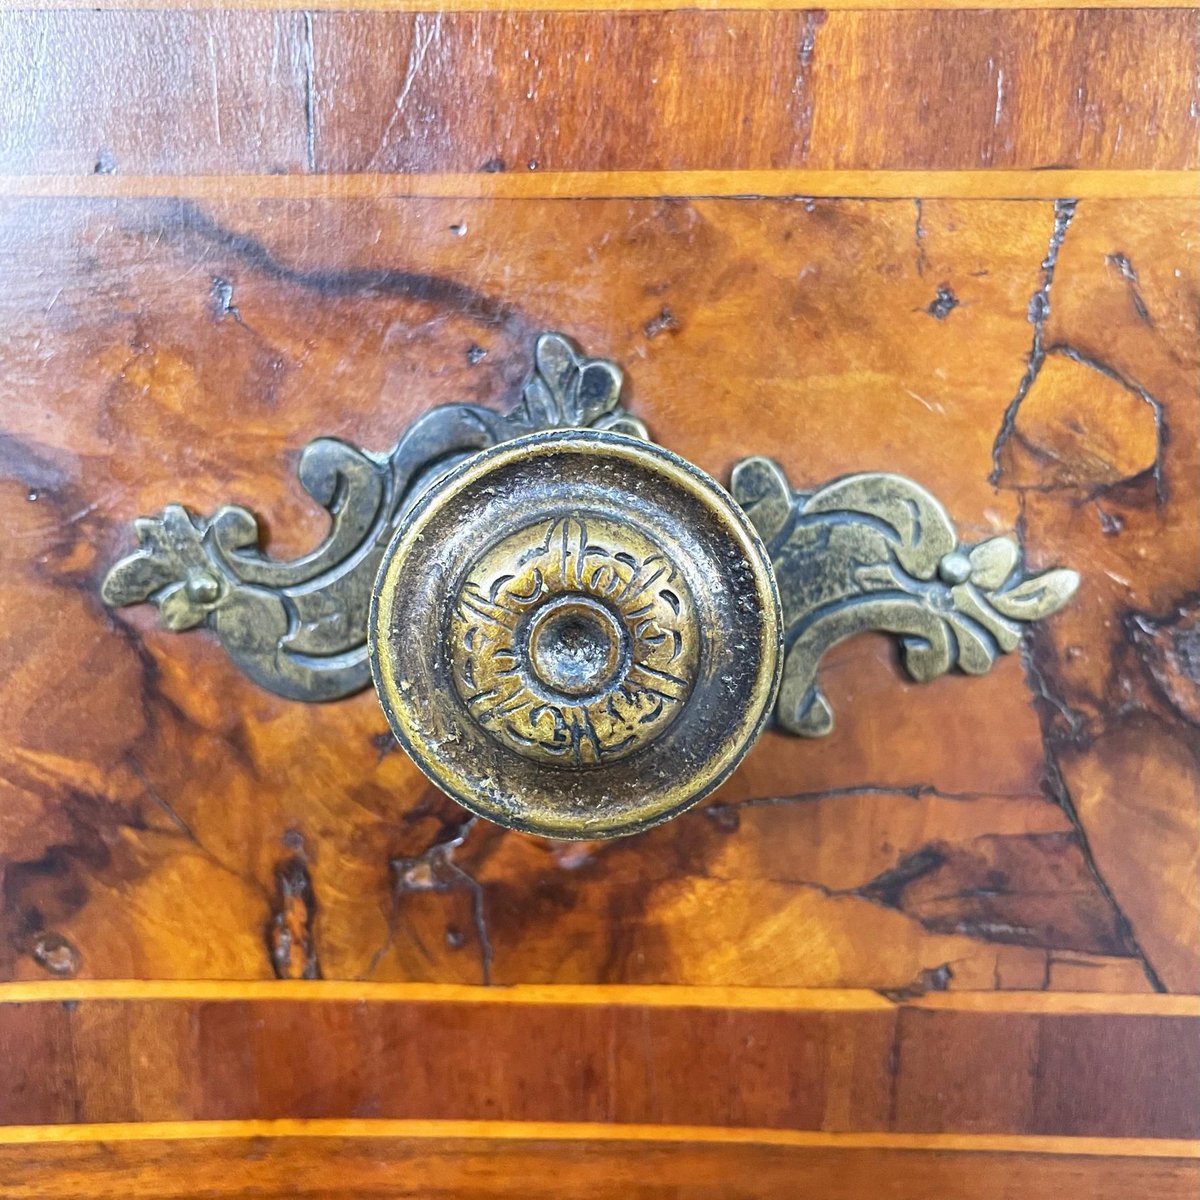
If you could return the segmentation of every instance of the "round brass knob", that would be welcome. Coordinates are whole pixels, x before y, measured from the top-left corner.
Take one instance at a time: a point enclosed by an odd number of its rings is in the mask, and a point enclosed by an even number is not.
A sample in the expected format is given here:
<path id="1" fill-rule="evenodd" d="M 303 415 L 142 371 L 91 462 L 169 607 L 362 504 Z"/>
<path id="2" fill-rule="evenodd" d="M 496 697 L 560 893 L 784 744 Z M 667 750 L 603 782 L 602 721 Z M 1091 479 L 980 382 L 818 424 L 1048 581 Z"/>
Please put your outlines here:
<path id="1" fill-rule="evenodd" d="M 423 496 L 392 539 L 375 582 L 369 633 L 373 677 L 392 730 L 416 763 L 438 786 L 474 812 L 512 828 L 556 838 L 601 838 L 633 833 L 676 815 L 715 788 L 739 762 L 767 719 L 779 684 L 781 623 L 777 585 L 763 544 L 743 512 L 711 478 L 675 455 L 645 441 L 609 432 L 574 430 L 536 434 L 496 446 L 463 462 Z"/>

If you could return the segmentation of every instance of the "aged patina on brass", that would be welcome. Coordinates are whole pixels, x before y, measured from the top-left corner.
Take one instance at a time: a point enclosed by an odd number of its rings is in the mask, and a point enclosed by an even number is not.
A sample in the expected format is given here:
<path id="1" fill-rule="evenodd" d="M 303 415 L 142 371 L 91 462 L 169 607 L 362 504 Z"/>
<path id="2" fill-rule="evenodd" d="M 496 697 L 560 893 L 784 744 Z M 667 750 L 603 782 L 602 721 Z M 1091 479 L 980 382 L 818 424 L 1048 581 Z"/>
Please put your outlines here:
<path id="1" fill-rule="evenodd" d="M 739 761 L 768 716 L 779 683 L 780 615 L 774 576 L 761 541 L 739 507 L 705 474 L 660 447 L 612 433 L 585 431 L 534 435 L 487 451 L 461 466 L 424 496 L 388 550 L 378 581 L 369 632 L 376 685 L 393 730 L 412 758 L 444 790 L 472 810 L 503 824 L 553 838 L 601 838 L 633 832 L 671 817 L 711 791 Z"/>
<path id="2" fill-rule="evenodd" d="M 331 516 L 331 531 L 317 550 L 291 561 L 271 560 L 259 550 L 260 535 L 254 515 L 240 506 L 224 506 L 209 518 L 195 516 L 179 505 L 170 505 L 158 516 L 134 521 L 139 550 L 118 562 L 108 573 L 101 592 L 107 604 L 119 606 L 149 601 L 157 605 L 162 623 L 175 632 L 203 625 L 213 630 L 236 664 L 258 684 L 290 699 L 317 701 L 338 699 L 370 686 L 366 621 L 372 589 L 384 551 L 400 522 L 431 481 L 471 454 L 534 431 L 555 428 L 596 428 L 645 437 L 645 427 L 618 405 L 622 373 L 609 361 L 583 358 L 561 335 L 543 334 L 537 341 L 534 367 L 517 407 L 505 414 L 477 405 L 459 404 L 436 407 L 415 421 L 388 452 L 373 453 L 332 438 L 319 438 L 306 446 L 297 469 L 302 486 Z"/>
<path id="3" fill-rule="evenodd" d="M 929 492 L 905 477 L 884 473 L 859 474 L 834 481 L 810 493 L 792 491 L 781 468 L 767 458 L 751 458 L 734 466 L 731 491 L 768 544 L 782 598 L 786 655 L 777 711 L 778 724 L 787 731 L 812 738 L 830 733 L 834 716 L 815 679 L 821 658 L 835 644 L 864 631 L 884 632 L 900 637 L 903 665 L 914 680 L 926 683 L 955 667 L 971 676 L 988 672 L 1000 653 L 1012 652 L 1020 642 L 1022 624 L 1054 613 L 1072 597 L 1080 581 L 1076 572 L 1062 567 L 1027 577 L 1021 568 L 1020 545 L 1011 537 L 995 537 L 973 546 L 960 544 L 947 512 Z"/>
<path id="4" fill-rule="evenodd" d="M 868 472 L 798 492 L 769 458 L 746 458 L 732 471 L 732 499 L 703 472 L 650 443 L 644 426 L 619 406 L 622 372 L 610 361 L 586 358 L 561 334 L 541 335 L 520 404 L 507 414 L 468 404 L 435 408 L 415 422 L 390 451 L 378 455 L 330 438 L 310 443 L 298 468 L 302 486 L 332 514 L 331 532 L 316 551 L 285 563 L 262 555 L 256 520 L 245 508 L 226 507 L 203 519 L 176 505 L 134 523 L 140 548 L 112 567 L 102 595 L 113 606 L 151 601 L 169 630 L 209 626 L 240 667 L 259 684 L 291 699 L 332 701 L 375 682 L 392 729 L 424 772 L 467 807 L 503 824 L 555 837 L 596 838 L 632 833 L 678 813 L 711 790 L 732 770 L 770 715 L 787 731 L 812 738 L 830 733 L 834 716 L 816 678 L 821 658 L 831 646 L 860 632 L 881 631 L 900 638 L 903 665 L 914 679 L 925 682 L 954 668 L 978 675 L 1019 644 L 1022 624 L 1057 611 L 1079 586 L 1076 572 L 1060 568 L 1027 577 L 1013 537 L 962 545 L 943 506 L 918 484 L 898 475 Z"/>

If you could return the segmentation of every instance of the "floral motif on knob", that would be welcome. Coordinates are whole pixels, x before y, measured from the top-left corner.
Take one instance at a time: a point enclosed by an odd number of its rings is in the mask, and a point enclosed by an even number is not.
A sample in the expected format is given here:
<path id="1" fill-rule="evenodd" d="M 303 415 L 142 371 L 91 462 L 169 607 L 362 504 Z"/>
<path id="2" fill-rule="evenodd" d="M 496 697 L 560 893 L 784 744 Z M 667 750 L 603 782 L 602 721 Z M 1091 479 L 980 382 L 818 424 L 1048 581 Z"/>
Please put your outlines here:
<path id="1" fill-rule="evenodd" d="M 474 720 L 496 739 L 526 757 L 579 768 L 621 758 L 652 741 L 676 718 L 692 690 L 699 662 L 699 635 L 691 594 L 675 564 L 650 535 L 630 524 L 584 514 L 538 522 L 502 539 L 472 563 L 457 592 L 451 635 L 455 687 Z"/>

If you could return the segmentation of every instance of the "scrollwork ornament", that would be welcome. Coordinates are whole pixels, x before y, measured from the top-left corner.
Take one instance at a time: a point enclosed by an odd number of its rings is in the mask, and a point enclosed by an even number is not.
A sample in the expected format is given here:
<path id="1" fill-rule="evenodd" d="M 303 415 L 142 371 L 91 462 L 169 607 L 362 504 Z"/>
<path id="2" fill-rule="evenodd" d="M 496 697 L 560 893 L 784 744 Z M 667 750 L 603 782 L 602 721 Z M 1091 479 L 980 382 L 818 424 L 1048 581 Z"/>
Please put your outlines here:
<path id="1" fill-rule="evenodd" d="M 925 683 L 955 668 L 972 676 L 988 672 L 999 656 L 1018 647 L 1024 624 L 1052 614 L 1066 604 L 1078 587 L 1079 574 L 1064 567 L 1026 575 L 1018 542 L 1001 536 L 973 545 L 961 545 L 945 508 L 926 490 L 906 477 L 884 473 L 859 474 L 837 480 L 809 493 L 793 491 L 782 469 L 770 459 L 758 457 L 741 461 L 733 471 L 731 491 L 767 544 L 780 592 L 784 622 L 784 670 L 775 714 L 781 727 L 800 736 L 819 737 L 831 732 L 834 715 L 816 677 L 822 657 L 834 645 L 861 632 L 881 631 L 899 637 L 903 664 L 913 679 Z"/>
<path id="2" fill-rule="evenodd" d="M 112 566 L 102 585 L 102 599 L 115 608 L 149 601 L 157 606 L 162 625 L 177 632 L 204 625 L 214 632 L 238 667 L 263 687 L 293 700 L 322 701 L 344 697 L 371 685 L 366 634 L 371 591 L 383 554 L 398 524 L 428 487 L 469 455 L 535 431 L 591 427 L 646 438 L 646 427 L 618 404 L 623 376 L 616 363 L 586 357 L 563 335 L 546 332 L 536 341 L 533 367 L 517 405 L 506 415 L 474 404 L 455 404 L 432 409 L 417 420 L 389 452 L 373 453 L 328 437 L 311 442 L 301 457 L 297 475 L 306 492 L 331 514 L 331 530 L 317 550 L 291 561 L 272 560 L 261 551 L 258 522 L 246 509 L 229 505 L 204 518 L 175 503 L 134 523 L 139 548 Z"/>

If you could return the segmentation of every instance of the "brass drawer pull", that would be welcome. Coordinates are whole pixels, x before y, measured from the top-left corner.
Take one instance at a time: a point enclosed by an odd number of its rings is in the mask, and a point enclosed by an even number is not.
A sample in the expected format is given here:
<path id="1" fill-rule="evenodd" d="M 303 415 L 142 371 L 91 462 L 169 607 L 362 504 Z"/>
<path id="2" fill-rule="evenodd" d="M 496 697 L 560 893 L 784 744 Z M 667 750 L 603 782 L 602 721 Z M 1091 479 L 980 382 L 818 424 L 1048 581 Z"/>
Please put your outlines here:
<path id="1" fill-rule="evenodd" d="M 473 404 L 440 407 L 419 418 L 387 454 L 373 454 L 327 438 L 309 444 L 298 468 L 303 487 L 332 514 L 331 532 L 316 550 L 293 561 L 271 560 L 260 552 L 257 522 L 243 507 L 224 507 L 205 520 L 176 505 L 135 523 L 140 548 L 109 570 L 102 595 L 113 606 L 152 601 L 172 631 L 208 625 L 247 676 L 286 698 L 336 700 L 374 682 L 393 732 L 427 776 L 466 807 L 504 825 L 555 838 L 602 838 L 635 832 L 679 813 L 715 788 L 739 762 L 773 711 L 780 727 L 805 737 L 828 734 L 834 717 L 816 679 L 821 658 L 833 644 L 870 629 L 897 635 L 909 675 L 925 682 L 953 668 L 979 675 L 1019 643 L 1021 624 L 1057 611 L 1075 592 L 1079 576 L 1064 568 L 1026 577 L 1018 544 L 1005 536 L 964 547 L 942 506 L 920 486 L 896 474 L 862 473 L 798 494 L 769 458 L 745 458 L 732 471 L 731 496 L 704 472 L 649 441 L 644 426 L 619 406 L 622 375 L 615 363 L 583 357 L 561 334 L 541 335 L 521 403 L 505 416 Z"/>
<path id="2" fill-rule="evenodd" d="M 369 633 L 376 686 L 394 732 L 417 763 L 444 791 L 488 818 L 550 837 L 601 837 L 633 832 L 674 815 L 711 790 L 736 765 L 763 725 L 779 683 L 781 621 L 776 583 L 763 545 L 744 514 L 712 480 L 666 450 L 624 436 L 590 431 L 540 433 L 485 451 L 426 494 L 388 551 L 378 579 Z"/>

